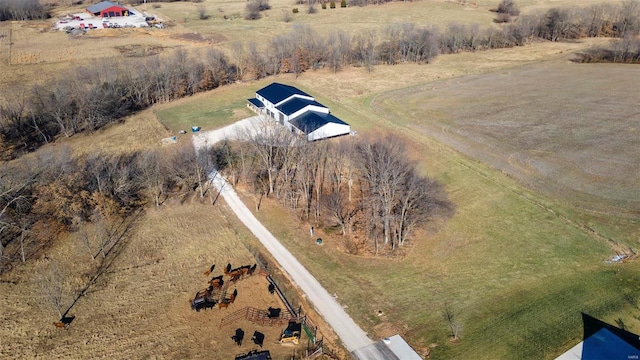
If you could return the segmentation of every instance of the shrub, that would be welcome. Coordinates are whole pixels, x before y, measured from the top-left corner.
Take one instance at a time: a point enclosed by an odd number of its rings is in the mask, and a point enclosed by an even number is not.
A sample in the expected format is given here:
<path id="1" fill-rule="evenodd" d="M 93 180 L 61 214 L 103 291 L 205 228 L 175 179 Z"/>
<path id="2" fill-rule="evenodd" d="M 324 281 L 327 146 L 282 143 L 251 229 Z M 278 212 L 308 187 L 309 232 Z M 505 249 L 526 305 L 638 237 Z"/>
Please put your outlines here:
<path id="1" fill-rule="evenodd" d="M 498 13 L 496 18 L 494 20 L 495 23 L 508 23 L 511 21 L 511 17 L 509 14 L 505 13 Z"/>
<path id="2" fill-rule="evenodd" d="M 297 8 L 293 8 L 292 12 L 295 14 L 297 14 L 299 11 L 299 9 Z"/>
<path id="3" fill-rule="evenodd" d="M 347 7 L 347 3 L 346 0 L 341 0 L 341 8 L 345 8 Z"/>
<path id="4" fill-rule="evenodd" d="M 51 17 L 48 8 L 43 5 L 37 0 L 0 0 L 0 21 L 15 20 L 25 20 L 46 19 Z"/>
<path id="5" fill-rule="evenodd" d="M 201 5 L 197 7 L 198 18 L 201 20 L 206 20 L 210 17 L 205 7 Z"/>
<path id="6" fill-rule="evenodd" d="M 332 9 L 336 8 L 336 5 L 334 1 L 331 1 L 330 4 L 330 8 Z"/>
<path id="7" fill-rule="evenodd" d="M 260 18 L 261 16 L 260 12 L 261 10 L 262 5 L 262 1 L 258 0 L 252 0 L 246 4 L 246 10 L 245 17 L 243 17 L 247 20 L 255 20 Z"/>
<path id="8" fill-rule="evenodd" d="M 261 11 L 267 10 L 271 9 L 271 7 L 267 0 L 253 0 L 256 1 L 258 4 L 260 12 Z"/>
<path id="9" fill-rule="evenodd" d="M 511 16 L 517 16 L 521 13 L 518 7 L 513 0 L 502 0 L 497 9 L 495 9 L 495 12 L 502 14 L 507 14 Z"/>

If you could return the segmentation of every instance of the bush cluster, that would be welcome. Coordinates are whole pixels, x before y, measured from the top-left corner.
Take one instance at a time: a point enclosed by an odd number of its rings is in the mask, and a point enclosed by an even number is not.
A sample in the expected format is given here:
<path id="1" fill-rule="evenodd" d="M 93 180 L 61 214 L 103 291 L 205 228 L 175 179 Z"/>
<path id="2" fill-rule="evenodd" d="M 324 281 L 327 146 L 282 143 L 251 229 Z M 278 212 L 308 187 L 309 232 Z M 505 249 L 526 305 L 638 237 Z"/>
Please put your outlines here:
<path id="1" fill-rule="evenodd" d="M 145 60 L 136 59 L 134 63 L 104 62 L 101 71 L 97 72 L 91 68 L 80 68 L 73 73 L 65 74 L 61 80 L 52 81 L 48 84 L 35 86 L 25 93 L 7 93 L 0 103 L 0 160 L 15 158 L 25 152 L 31 151 L 59 136 L 71 136 L 77 133 L 96 130 L 108 124 L 119 121 L 124 117 L 156 103 L 166 102 L 220 86 L 236 80 L 237 70 L 224 54 L 211 48 L 204 55 L 198 54 L 191 56 L 182 50 L 164 58 L 152 57 Z"/>
<path id="2" fill-rule="evenodd" d="M 514 0 L 502 0 L 500 4 L 498 6 L 494 11 L 500 14 L 507 14 L 511 16 L 518 16 L 520 13 L 520 11 Z"/>
<path id="3" fill-rule="evenodd" d="M 268 2 L 268 0 L 249 0 L 246 6 L 245 19 L 248 20 L 255 20 L 260 18 L 262 11 L 270 9 L 271 7 Z"/>
<path id="4" fill-rule="evenodd" d="M 27 20 L 46 19 L 51 17 L 49 9 L 44 6 L 37 0 L 0 0 L 0 21 L 16 20 L 21 21 Z"/>

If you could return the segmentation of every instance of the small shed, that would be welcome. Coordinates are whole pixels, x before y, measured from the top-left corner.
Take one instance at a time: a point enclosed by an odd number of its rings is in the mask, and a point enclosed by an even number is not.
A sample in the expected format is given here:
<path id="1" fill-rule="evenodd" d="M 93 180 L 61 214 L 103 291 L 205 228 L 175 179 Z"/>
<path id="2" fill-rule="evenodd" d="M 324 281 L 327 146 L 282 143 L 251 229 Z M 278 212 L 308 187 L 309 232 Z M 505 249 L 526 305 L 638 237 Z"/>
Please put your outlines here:
<path id="1" fill-rule="evenodd" d="M 87 11 L 93 16 L 104 17 L 102 18 L 127 16 L 131 15 L 130 10 L 124 6 L 120 4 L 108 1 L 104 1 L 87 7 Z"/>

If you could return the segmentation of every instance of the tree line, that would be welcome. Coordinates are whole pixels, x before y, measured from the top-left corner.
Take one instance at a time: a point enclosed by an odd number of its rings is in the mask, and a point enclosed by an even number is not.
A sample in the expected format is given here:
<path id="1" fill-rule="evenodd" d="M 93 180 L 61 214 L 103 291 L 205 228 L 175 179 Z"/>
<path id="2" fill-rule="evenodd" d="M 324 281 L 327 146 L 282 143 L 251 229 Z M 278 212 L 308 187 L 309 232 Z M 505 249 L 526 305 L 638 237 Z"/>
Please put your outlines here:
<path id="1" fill-rule="evenodd" d="M 612 63 L 640 64 L 640 38 L 634 36 L 628 35 L 618 41 L 614 42 L 610 48 L 606 49 L 600 48 L 590 49 L 583 53 L 573 61 L 584 63 L 599 63 L 603 62 Z"/>
<path id="2" fill-rule="evenodd" d="M 197 194 L 203 197 L 210 196 L 206 180 L 207 174 L 215 164 L 212 155 L 196 154 L 191 143 L 166 148 L 115 155 L 97 152 L 84 156 L 74 156 L 68 147 L 60 146 L 24 156 L 19 159 L 4 164 L 0 169 L 0 269 L 15 261 L 25 261 L 63 234 L 74 232 L 84 232 L 88 227 L 102 229 L 102 235 L 87 237 L 84 245 L 92 258 L 106 254 L 112 244 L 114 228 L 147 204 L 158 206 L 172 197 L 181 198 Z"/>
<path id="3" fill-rule="evenodd" d="M 345 245 L 354 253 L 366 247 L 373 252 L 392 251 L 404 245 L 419 227 L 434 217 L 451 215 L 453 208 L 441 184 L 418 174 L 413 163 L 408 160 L 398 140 L 390 138 L 371 141 L 349 138 L 345 141 L 308 143 L 279 125 L 253 132 L 240 142 L 232 143 L 226 142 L 196 153 L 191 143 L 181 144 L 172 147 L 114 155 L 97 152 L 83 156 L 73 156 L 68 147 L 61 146 L 27 155 L 6 164 L 0 170 L 0 271 L 16 261 L 26 261 L 60 237 L 77 231 L 84 247 L 92 259 L 105 257 L 117 242 L 117 227 L 145 206 L 160 206 L 169 199 L 199 197 L 214 204 L 219 195 L 207 179 L 214 167 L 221 170 L 233 185 L 242 184 L 253 190 L 258 210 L 264 197 L 271 197 L 296 212 L 302 220 L 318 227 L 337 227 L 345 238 Z"/>
<path id="4" fill-rule="evenodd" d="M 0 21 L 16 20 L 20 21 L 25 20 L 29 20 L 46 19 L 51 17 L 48 6 L 46 7 L 37 0 L 0 0 Z"/>
<path id="5" fill-rule="evenodd" d="M 252 190 L 256 209 L 260 209 L 263 198 L 270 197 L 295 212 L 300 219 L 314 227 L 323 228 L 334 228 L 345 237 L 345 245 L 349 251 L 393 252 L 407 243 L 416 230 L 435 217 L 452 215 L 453 207 L 441 184 L 418 173 L 414 164 L 407 157 L 399 139 L 390 137 L 380 139 L 348 138 L 338 142 L 308 142 L 275 123 L 264 123 L 258 128 L 252 129 L 242 136 L 244 141 L 232 144 L 226 142 L 213 148 L 217 167 L 233 185 L 240 184 Z"/>
<path id="6" fill-rule="evenodd" d="M 180 48 L 170 55 L 159 55 L 133 61 L 104 60 L 75 70 L 42 86 L 5 94 L 0 104 L 0 159 L 10 159 L 52 141 L 58 136 L 71 136 L 77 132 L 94 130 L 156 103 L 169 101 L 244 79 L 256 79 L 280 73 L 293 73 L 297 75 L 308 70 L 326 67 L 335 72 L 346 66 L 362 66 L 371 71 L 377 64 L 430 63 L 438 54 L 501 48 L 522 45 L 534 39 L 557 41 L 589 36 L 593 37 L 606 36 L 623 38 L 617 43 L 615 61 L 634 59 L 634 36 L 640 32 L 640 6 L 638 1 L 627 1 L 620 4 L 602 4 L 576 9 L 553 8 L 543 12 L 518 16 L 514 22 L 495 28 L 451 24 L 443 30 L 406 23 L 390 25 L 383 30 L 351 35 L 339 30 L 326 35 L 320 35 L 307 25 L 294 25 L 291 32 L 276 37 L 261 47 L 256 42 L 232 44 L 230 57 L 214 49 L 189 53 Z"/>
<path id="7" fill-rule="evenodd" d="M 0 105 L 0 159 L 11 159 L 33 150 L 44 144 L 54 141 L 57 136 L 69 137 L 79 132 L 96 130 L 108 124 L 120 121 L 126 116 L 160 102 L 165 102 L 211 89 L 235 81 L 238 71 L 225 55 L 215 49 L 189 54 L 181 48 L 169 56 L 161 57 L 152 56 L 143 60 L 129 61 L 107 61 L 94 63 L 91 67 L 81 67 L 43 85 L 38 85 L 26 90 L 16 90 L 6 95 Z"/>

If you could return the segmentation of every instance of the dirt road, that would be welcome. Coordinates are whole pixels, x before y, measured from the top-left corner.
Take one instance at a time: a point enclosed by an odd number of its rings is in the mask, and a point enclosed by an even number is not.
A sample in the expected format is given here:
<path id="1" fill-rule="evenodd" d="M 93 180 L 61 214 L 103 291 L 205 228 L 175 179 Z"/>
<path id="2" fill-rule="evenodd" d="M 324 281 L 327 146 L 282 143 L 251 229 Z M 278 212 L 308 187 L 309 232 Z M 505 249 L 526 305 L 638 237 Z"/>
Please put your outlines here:
<path id="1" fill-rule="evenodd" d="M 340 338 L 346 348 L 351 352 L 374 343 L 366 334 L 351 318 L 342 307 L 292 254 L 263 226 L 240 199 L 229 183 L 217 173 L 211 173 L 210 178 L 217 189 L 221 189 L 221 194 L 230 208 L 234 211 L 236 215 L 258 239 L 295 283 L 306 295 L 308 300 L 313 304 L 318 312 L 333 329 Z M 197 134 L 193 139 L 196 150 L 203 146 L 212 146 L 215 142 L 223 140 L 227 136 L 232 137 L 243 132 L 234 129 L 244 129 L 261 120 L 257 117 L 253 117 L 218 130 Z M 385 359 L 374 355 L 366 357 L 372 359 Z"/>

